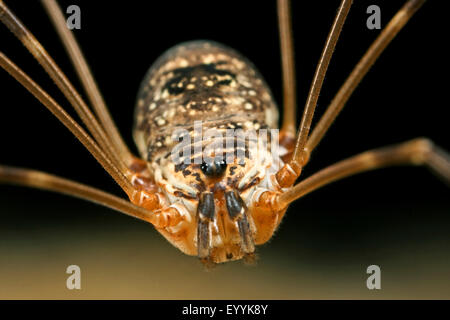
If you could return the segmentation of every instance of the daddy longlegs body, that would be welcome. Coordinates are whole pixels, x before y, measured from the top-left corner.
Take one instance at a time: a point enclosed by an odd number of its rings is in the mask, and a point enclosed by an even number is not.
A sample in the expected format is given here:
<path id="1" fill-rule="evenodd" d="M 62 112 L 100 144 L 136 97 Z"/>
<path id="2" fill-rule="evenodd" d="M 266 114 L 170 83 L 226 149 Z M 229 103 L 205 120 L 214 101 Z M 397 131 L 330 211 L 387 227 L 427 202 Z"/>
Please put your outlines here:
<path id="1" fill-rule="evenodd" d="M 267 153 L 279 166 L 258 167 L 250 158 L 246 158 L 244 164 L 221 162 L 194 164 L 181 167 L 164 158 L 173 146 L 173 141 L 166 142 L 167 135 L 178 125 L 186 125 L 189 130 L 194 119 L 210 120 L 211 126 L 219 128 L 224 124 L 236 126 L 249 121 L 257 128 L 277 126 L 277 111 L 269 90 L 250 62 L 229 48 L 215 43 L 193 42 L 180 45 L 163 55 L 148 73 L 141 87 L 136 106 L 134 136 L 142 158 L 132 155 L 120 136 L 110 116 L 79 48 L 65 24 L 65 20 L 54 0 L 43 1 L 69 53 L 89 98 L 94 114 L 45 50 L 4 3 L 0 0 L 0 20 L 11 30 L 43 67 L 78 113 L 88 132 L 80 126 L 44 91 L 4 54 L 0 52 L 0 65 L 49 109 L 82 143 L 126 193 L 130 202 L 96 189 L 42 172 L 0 165 L 0 181 L 65 193 L 96 202 L 151 223 L 168 240 L 186 254 L 195 255 L 208 264 L 240 259 L 253 260 L 255 247 L 269 240 L 279 225 L 290 203 L 326 184 L 360 172 L 400 164 L 425 165 L 450 182 L 450 157 L 427 139 L 419 138 L 401 144 L 368 151 L 339 162 L 296 183 L 311 154 L 339 113 L 358 84 L 384 49 L 425 1 L 409 0 L 389 22 L 352 72 L 314 128 L 310 130 L 315 107 L 329 62 L 352 1 L 342 1 L 327 40 L 312 83 L 298 131 L 295 129 L 297 108 L 289 1 L 278 0 L 278 11 L 283 72 L 283 115 L 279 144 L 288 151 L 283 155 Z M 236 118 L 223 120 L 222 114 L 233 114 Z M 235 102 L 230 96 L 241 97 Z"/>

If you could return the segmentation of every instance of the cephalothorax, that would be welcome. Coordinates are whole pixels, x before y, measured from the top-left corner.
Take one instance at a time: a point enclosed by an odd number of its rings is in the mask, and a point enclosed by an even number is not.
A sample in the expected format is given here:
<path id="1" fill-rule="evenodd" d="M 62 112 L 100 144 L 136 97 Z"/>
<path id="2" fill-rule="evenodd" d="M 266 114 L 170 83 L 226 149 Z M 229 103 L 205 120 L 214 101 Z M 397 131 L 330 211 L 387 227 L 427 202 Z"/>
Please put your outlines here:
<path id="1" fill-rule="evenodd" d="M 281 129 L 278 135 L 278 111 L 270 90 L 254 66 L 234 50 L 211 41 L 194 41 L 181 44 L 169 50 L 157 60 L 143 80 L 137 99 L 133 134 L 141 157 L 132 155 L 121 138 L 111 118 L 78 46 L 54 0 L 42 0 L 67 48 L 94 110 L 95 116 L 43 47 L 0 0 L 0 19 L 29 50 L 59 87 L 81 118 L 89 133 L 82 128 L 43 90 L 0 51 L 0 65 L 46 106 L 83 144 L 128 195 L 128 201 L 87 186 L 41 172 L 0 165 L 0 182 L 13 183 L 66 193 L 96 202 L 151 223 L 169 241 L 186 254 L 198 256 L 205 263 L 218 263 L 240 259 L 253 260 L 256 245 L 267 242 L 272 236 L 291 202 L 326 184 L 360 172 L 396 164 L 425 164 L 450 181 L 450 160 L 448 155 L 423 138 L 388 147 L 368 151 L 337 163 L 295 184 L 310 155 L 341 110 L 353 91 L 383 50 L 424 2 L 420 0 L 408 0 L 371 46 L 345 82 L 312 132 L 309 132 L 315 107 L 329 62 L 352 1 L 342 0 L 317 68 L 297 134 L 294 64 L 288 0 L 278 0 L 278 10 L 283 67 L 284 109 Z M 271 132 L 262 145 L 259 138 L 264 132 Z"/>
<path id="2" fill-rule="evenodd" d="M 221 145 L 227 134 L 240 130 L 257 132 L 277 127 L 278 111 L 268 87 L 250 62 L 233 50 L 209 41 L 196 41 L 178 45 L 164 54 L 149 71 L 143 82 L 139 93 L 135 117 L 134 137 L 142 158 L 146 160 L 155 182 L 160 188 L 162 198 L 188 218 L 175 226 L 160 230 L 166 238 L 185 253 L 211 259 L 215 262 L 239 259 L 254 252 L 254 245 L 267 241 L 280 220 L 274 215 L 272 223 L 261 222 L 259 211 L 252 206 L 255 196 L 266 191 L 280 191 L 269 180 L 279 169 L 280 159 L 276 159 L 279 155 L 266 149 L 268 159 L 259 162 L 252 155 L 252 145 L 242 137 L 242 158 L 237 156 L 238 136 L 228 136 L 234 139 L 228 150 L 221 147 L 223 154 L 208 161 L 205 150 L 214 143 Z M 190 151 L 187 159 L 174 162 L 173 155 L 179 141 L 172 138 L 177 130 L 189 136 L 189 142 L 184 147 Z M 195 138 L 196 133 L 201 134 L 212 130 L 217 131 L 215 137 Z M 211 148 L 211 152 L 217 152 L 219 148 Z M 199 122 L 201 131 L 195 129 Z M 228 152 L 231 157 L 224 156 Z"/>

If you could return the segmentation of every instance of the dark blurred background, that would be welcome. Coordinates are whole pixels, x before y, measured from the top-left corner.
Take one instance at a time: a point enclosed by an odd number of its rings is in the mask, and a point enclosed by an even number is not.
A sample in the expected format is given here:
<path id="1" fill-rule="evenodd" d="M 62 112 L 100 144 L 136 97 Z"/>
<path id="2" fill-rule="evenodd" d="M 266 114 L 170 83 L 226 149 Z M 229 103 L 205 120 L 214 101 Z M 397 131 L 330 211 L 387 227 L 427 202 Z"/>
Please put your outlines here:
<path id="1" fill-rule="evenodd" d="M 93 204 L 56 194 L 4 185 L 0 185 L 0 298 L 284 298 L 450 298 L 450 215 L 449 188 L 425 168 L 395 167 L 366 173 L 329 185 L 299 200 L 291 206 L 279 230 L 270 242 L 259 248 L 259 263 L 253 268 L 238 262 L 223 265 L 207 273 L 196 258 L 184 255 L 170 245 L 149 225 Z M 81 7 L 81 29 L 75 32 L 113 116 L 127 143 L 135 150 L 131 132 L 134 103 L 140 82 L 153 61 L 168 48 L 183 41 L 198 39 L 212 39 L 235 48 L 255 63 L 272 89 L 277 102 L 281 105 L 281 71 L 275 1 L 128 1 L 124 2 L 59 0 L 63 8 L 75 3 Z M 365 150 L 422 136 L 429 137 L 445 149 L 450 150 L 448 123 L 448 53 L 446 46 L 449 32 L 444 1 L 428 1 L 393 41 L 358 88 L 314 154 L 304 173 L 305 177 L 330 164 Z M 0 163 L 43 170 L 91 185 L 121 196 L 119 189 L 75 138 L 43 107 L 4 71 L 0 71 L 1 94 L 0 139 Z M 381 7 L 382 28 L 405 1 L 356 1 L 351 10 L 325 80 L 315 118 L 316 122 L 353 67 L 380 31 L 366 29 L 367 7 L 375 3 Z M 340 1 L 292 1 L 298 84 L 299 118 L 319 56 Z M 42 43 L 81 92 L 81 87 L 56 33 L 39 1 L 5 1 Z M 40 67 L 5 27 L 0 26 L 1 49 L 73 114 L 69 105 Z M 67 291 L 65 268 L 71 264 L 80 265 L 82 273 L 82 291 Z M 382 289 L 375 292 L 366 288 L 366 268 L 373 264 L 380 265 L 382 274 Z"/>

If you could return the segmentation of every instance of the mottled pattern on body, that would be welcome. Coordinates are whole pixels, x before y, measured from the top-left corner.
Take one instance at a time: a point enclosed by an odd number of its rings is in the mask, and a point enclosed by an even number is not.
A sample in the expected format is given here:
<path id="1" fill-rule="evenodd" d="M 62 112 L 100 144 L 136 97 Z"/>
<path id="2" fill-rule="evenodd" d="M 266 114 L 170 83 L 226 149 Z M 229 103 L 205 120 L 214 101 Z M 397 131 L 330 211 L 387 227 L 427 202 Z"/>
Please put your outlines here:
<path id="1" fill-rule="evenodd" d="M 196 41 L 179 45 L 169 50 L 156 61 L 146 76 L 139 92 L 135 116 L 134 136 L 142 157 L 151 163 L 161 157 L 166 156 L 177 142 L 171 140 L 172 133 L 178 128 L 183 128 L 193 132 L 194 121 L 203 120 L 203 129 L 214 128 L 246 129 L 275 128 L 278 123 L 278 112 L 270 91 L 262 78 L 251 63 L 245 58 L 233 50 L 213 42 L 201 41 Z"/>

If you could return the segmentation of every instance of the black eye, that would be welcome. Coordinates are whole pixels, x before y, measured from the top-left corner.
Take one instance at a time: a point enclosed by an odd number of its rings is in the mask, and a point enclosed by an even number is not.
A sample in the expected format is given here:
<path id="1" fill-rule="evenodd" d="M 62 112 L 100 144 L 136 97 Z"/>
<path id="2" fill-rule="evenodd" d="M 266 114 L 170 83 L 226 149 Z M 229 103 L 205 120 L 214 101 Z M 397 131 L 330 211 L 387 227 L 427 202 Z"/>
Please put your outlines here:
<path id="1" fill-rule="evenodd" d="M 212 177 L 218 177 L 222 175 L 225 171 L 227 166 L 226 162 L 223 160 L 214 160 L 214 162 L 206 162 L 204 161 L 201 165 L 201 169 L 203 173 L 207 176 Z"/>

